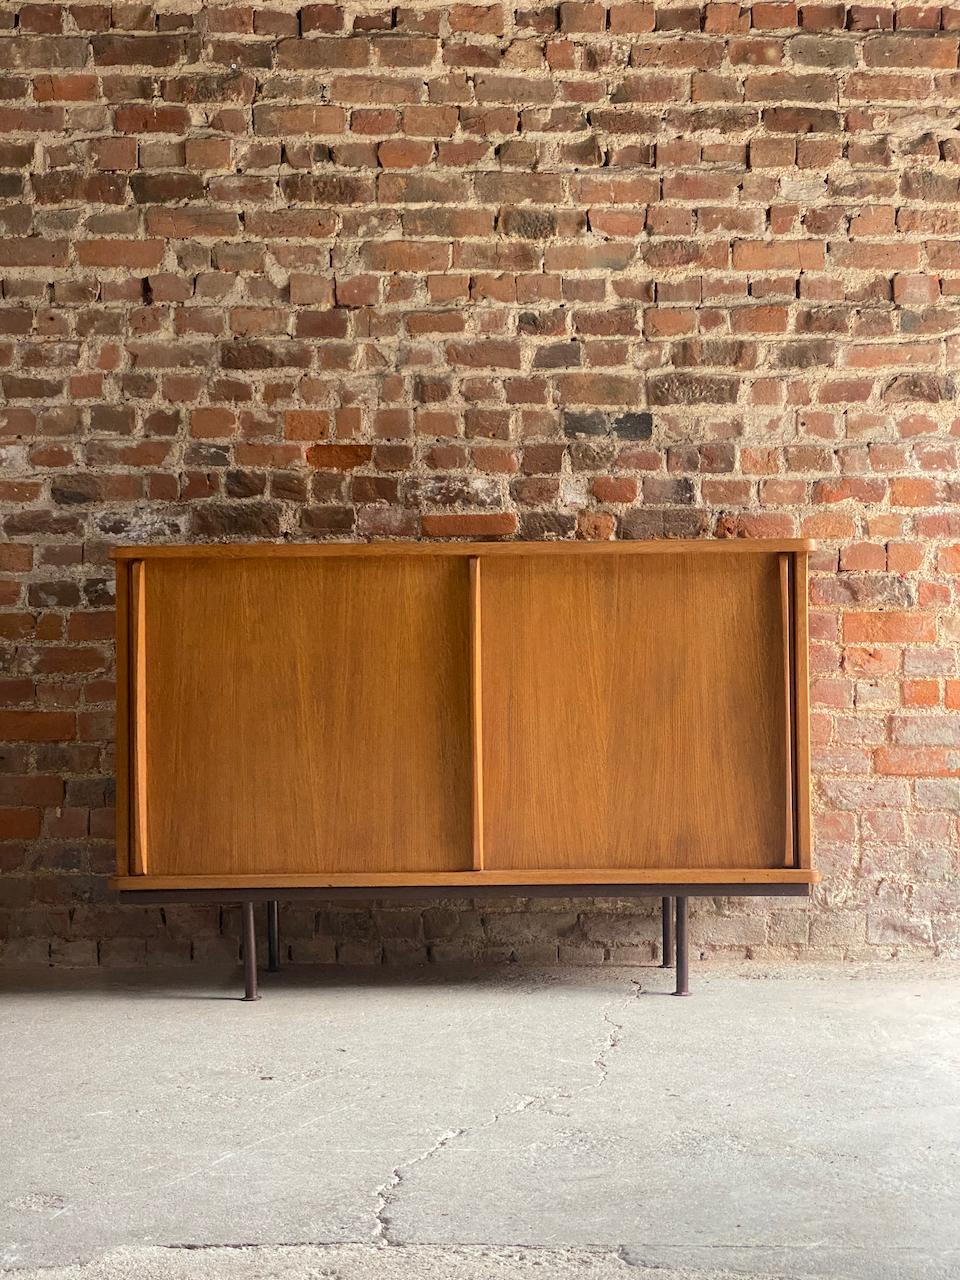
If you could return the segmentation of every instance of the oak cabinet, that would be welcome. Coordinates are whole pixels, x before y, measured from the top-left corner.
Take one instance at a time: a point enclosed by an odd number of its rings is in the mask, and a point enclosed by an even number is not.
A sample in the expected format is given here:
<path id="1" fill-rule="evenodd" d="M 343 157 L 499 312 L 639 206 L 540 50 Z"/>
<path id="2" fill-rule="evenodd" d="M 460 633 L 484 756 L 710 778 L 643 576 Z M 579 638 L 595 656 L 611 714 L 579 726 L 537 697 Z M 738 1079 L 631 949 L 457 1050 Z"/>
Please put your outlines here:
<path id="1" fill-rule="evenodd" d="M 817 878 L 810 864 L 806 593 L 807 542 L 702 541 L 592 544 L 433 544 L 134 547 L 117 550 L 118 732 L 118 867 L 114 885 L 122 890 L 206 889 L 241 895 L 244 890 L 412 886 L 807 886 Z"/>

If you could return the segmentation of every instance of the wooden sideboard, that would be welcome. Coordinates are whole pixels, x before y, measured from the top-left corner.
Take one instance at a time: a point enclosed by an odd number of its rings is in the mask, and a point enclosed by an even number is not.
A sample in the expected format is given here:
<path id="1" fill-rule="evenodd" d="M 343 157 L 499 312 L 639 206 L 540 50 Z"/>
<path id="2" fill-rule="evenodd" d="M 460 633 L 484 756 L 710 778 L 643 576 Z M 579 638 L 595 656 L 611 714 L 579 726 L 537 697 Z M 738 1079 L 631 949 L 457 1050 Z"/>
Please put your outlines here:
<path id="1" fill-rule="evenodd" d="M 672 946 L 670 913 L 676 911 L 678 987 L 686 988 L 686 901 L 689 894 L 807 893 L 818 877 L 810 862 L 806 540 L 578 543 L 154 546 L 116 549 L 118 709 L 117 889 L 130 900 L 213 899 L 243 901 L 248 996 L 255 995 L 253 901 L 271 902 L 271 951 L 276 951 L 276 899 L 296 896 L 522 893 L 655 894 L 664 898 L 664 950 Z"/>

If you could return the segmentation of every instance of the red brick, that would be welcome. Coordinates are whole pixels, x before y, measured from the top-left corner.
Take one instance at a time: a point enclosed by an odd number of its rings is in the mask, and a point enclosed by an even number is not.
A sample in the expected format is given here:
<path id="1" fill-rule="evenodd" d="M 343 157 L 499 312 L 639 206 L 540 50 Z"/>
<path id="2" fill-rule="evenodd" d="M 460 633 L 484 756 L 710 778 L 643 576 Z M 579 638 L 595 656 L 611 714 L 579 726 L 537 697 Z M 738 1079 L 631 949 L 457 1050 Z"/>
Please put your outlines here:
<path id="1" fill-rule="evenodd" d="M 618 3 L 611 3 L 609 11 L 609 27 L 612 33 L 648 33 L 653 31 L 655 26 L 654 5 L 652 1 L 648 3 L 637 3 L 632 0 L 623 0 Z"/>
<path id="2" fill-rule="evenodd" d="M 600 3 L 592 3 L 587 0 L 563 0 L 559 7 L 561 31 L 568 33 L 598 33 L 604 31 L 606 24 L 606 7 Z"/>
<path id="3" fill-rule="evenodd" d="M 704 19 L 703 30 L 708 33 L 726 35 L 749 30 L 751 18 L 749 9 L 743 8 L 738 0 L 727 2 L 723 0 L 711 0 L 704 7 Z"/>
<path id="4" fill-rule="evenodd" d="M 879 748 L 875 757 L 875 769 L 878 774 L 911 777 L 960 777 L 960 751 L 928 747 L 889 746 Z"/>
<path id="5" fill-rule="evenodd" d="M 897 34 L 871 37 L 863 42 L 863 59 L 867 66 L 888 67 L 900 67 L 956 70 L 958 58 L 958 41 L 956 37 L 941 35 L 930 37 L 910 37 Z"/>
<path id="6" fill-rule="evenodd" d="M 50 34 L 55 34 L 63 31 L 63 18 L 66 10 L 58 4 L 25 4 L 19 10 L 19 26 L 22 31 Z"/>
<path id="7" fill-rule="evenodd" d="M 791 3 L 775 2 L 754 4 L 751 10 L 751 24 L 754 28 L 764 30 L 790 30 L 798 25 L 798 9 L 796 5 Z"/>
<path id="8" fill-rule="evenodd" d="M 284 436 L 289 439 L 308 440 L 324 439 L 330 435 L 332 428 L 331 414 L 325 410 L 288 410 L 284 416 Z"/>
<path id="9" fill-rule="evenodd" d="M 371 445 L 322 444 L 312 446 L 306 453 L 306 459 L 314 468 L 328 470 L 347 471 L 370 463 L 373 451 Z"/>
<path id="10" fill-rule="evenodd" d="M 806 30 L 815 31 L 834 30 L 843 29 L 846 10 L 845 3 L 800 5 L 800 19 L 802 27 Z"/>
<path id="11" fill-rule="evenodd" d="M 21 839 L 33 839 L 40 835 L 41 817 L 39 809 L 25 808 L 0 808 L 0 840 Z"/>
<path id="12" fill-rule="evenodd" d="M 486 368 L 520 368 L 520 346 L 515 342 L 488 340 L 467 344 L 451 343 L 446 349 L 448 358 L 453 366 L 460 366 Z"/>
<path id="13" fill-rule="evenodd" d="M 937 680 L 912 680 L 901 683 L 901 698 L 903 706 L 918 707 L 933 707 L 938 705 L 940 701 L 940 689 Z"/>
<path id="14" fill-rule="evenodd" d="M 165 251 L 165 246 L 162 240 L 109 240 L 78 241 L 76 248 L 78 261 L 84 266 L 115 267 L 125 267 L 147 269 L 159 266 Z"/>
<path id="15" fill-rule="evenodd" d="M 176 106 L 153 107 L 133 105 L 118 108 L 114 115 L 115 127 L 122 133 L 182 133 L 189 125 L 189 114 L 185 108 Z"/>
<path id="16" fill-rule="evenodd" d="M 55 742 L 72 740 L 76 735 L 76 720 L 74 715 L 66 712 L 32 710 L 16 711 L 0 711 L 0 742 Z"/>
<path id="17" fill-rule="evenodd" d="M 94 140 L 90 145 L 96 168 L 104 170 L 125 171 L 135 169 L 137 164 L 137 144 L 135 139 L 123 137 L 108 137 Z"/>
<path id="18" fill-rule="evenodd" d="M 825 265 L 824 245 L 811 241 L 799 241 L 779 240 L 768 242 L 736 242 L 733 247 L 733 264 L 735 269 L 746 270 L 822 270 Z"/>
<path id="19" fill-rule="evenodd" d="M 69 249 L 67 242 L 50 240 L 43 237 L 0 239 L 0 266 L 9 267 L 60 267 L 66 265 Z"/>
<path id="20" fill-rule="evenodd" d="M 894 279 L 894 299 L 900 306 L 917 305 L 929 305 L 935 303 L 940 295 L 940 282 L 937 276 L 920 276 L 896 275 Z"/>
<path id="21" fill-rule="evenodd" d="M 188 37 L 177 35 L 141 34 L 111 34 L 100 36 L 94 36 L 91 43 L 94 62 L 99 66 L 147 66 L 153 68 L 172 67 L 182 60 L 196 59 L 199 52 L 199 41 L 197 37 Z"/>
<path id="22" fill-rule="evenodd" d="M 509 512 L 489 513 L 425 515 L 420 519 L 424 535 L 429 537 L 452 538 L 466 537 L 478 538 L 512 536 L 517 532 L 518 524 L 517 516 Z"/>
<path id="23" fill-rule="evenodd" d="M 314 32 L 332 33 L 342 29 L 344 16 L 344 11 L 341 5 L 330 3 L 308 4 L 300 10 L 301 29 L 305 35 Z"/>
<path id="24" fill-rule="evenodd" d="M 33 84 L 34 97 L 38 102 L 61 101 L 81 102 L 97 100 L 98 95 L 98 82 L 96 76 L 76 74 L 59 76 L 49 75 L 35 77 Z"/>
<path id="25" fill-rule="evenodd" d="M 636 478 L 626 476 L 620 477 L 602 476 L 596 478 L 591 485 L 591 492 L 599 501 L 609 503 L 630 503 L 636 500 L 638 488 Z"/>
<path id="26" fill-rule="evenodd" d="M 377 159 L 383 168 L 415 169 L 429 163 L 433 155 L 433 144 L 429 142 L 420 142 L 404 139 L 392 139 L 380 143 L 377 152 Z"/>
<path id="27" fill-rule="evenodd" d="M 843 637 L 846 642 L 910 643 L 931 643 L 936 641 L 936 621 L 931 615 L 919 612 L 892 611 L 885 613 L 864 613 L 850 612 L 843 616 Z"/>

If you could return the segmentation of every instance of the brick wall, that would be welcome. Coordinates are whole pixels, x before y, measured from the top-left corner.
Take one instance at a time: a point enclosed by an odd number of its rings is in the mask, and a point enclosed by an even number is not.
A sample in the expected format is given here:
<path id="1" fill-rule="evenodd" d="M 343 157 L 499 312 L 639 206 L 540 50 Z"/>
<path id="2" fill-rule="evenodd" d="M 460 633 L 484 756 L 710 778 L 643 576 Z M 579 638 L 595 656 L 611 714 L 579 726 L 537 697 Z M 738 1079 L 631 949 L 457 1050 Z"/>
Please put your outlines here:
<path id="1" fill-rule="evenodd" d="M 828 878 L 814 905 L 699 904 L 693 934 L 707 951 L 838 954 L 944 953 L 960 949 L 958 857 L 960 485 L 956 363 L 960 347 L 960 7 L 649 3 L 306 4 L 78 3 L 0 4 L 0 457 L 0 624 L 5 667 L 0 690 L 0 959 L 114 963 L 236 957 L 236 919 L 213 909 L 117 909 L 104 885 L 111 863 L 111 542 L 227 538 L 816 536 L 812 652 L 818 861 Z M 483 906 L 463 902 L 426 909 L 290 910 L 285 929 L 295 957 L 314 960 L 523 955 L 593 962 L 649 958 L 657 922 L 643 909 L 576 903 Z"/>

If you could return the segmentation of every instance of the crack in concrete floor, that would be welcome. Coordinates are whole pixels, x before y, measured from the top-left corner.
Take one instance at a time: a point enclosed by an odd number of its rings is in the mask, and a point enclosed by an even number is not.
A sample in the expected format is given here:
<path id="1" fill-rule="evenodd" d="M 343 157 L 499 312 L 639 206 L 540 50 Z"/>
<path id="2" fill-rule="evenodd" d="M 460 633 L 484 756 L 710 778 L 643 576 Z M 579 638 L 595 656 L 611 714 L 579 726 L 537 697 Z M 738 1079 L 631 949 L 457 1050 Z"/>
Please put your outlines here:
<path id="1" fill-rule="evenodd" d="M 577 1095 L 564 1091 L 559 1087 L 544 1094 L 527 1096 L 518 1100 L 517 1104 L 495 1114 L 483 1124 L 449 1130 L 439 1136 L 427 1150 L 394 1167 L 387 1181 L 381 1184 L 376 1191 L 376 1226 L 374 1234 L 376 1240 L 387 1245 L 396 1244 L 390 1238 L 390 1216 L 388 1211 L 397 1199 L 406 1171 L 425 1162 L 444 1149 L 454 1140 L 496 1125 L 504 1119 L 558 1098 L 568 1100 Z M 609 1070 L 609 1057 L 620 1045 L 625 1027 L 609 1017 L 609 1011 L 618 1002 L 612 1000 L 600 1010 L 602 1021 L 612 1028 L 592 1063 L 600 1075 L 594 1084 L 584 1086 L 579 1092 L 592 1088 L 601 1088 L 606 1081 Z M 631 980 L 633 990 L 628 998 L 634 999 L 642 994 L 639 981 Z"/>
<path id="2" fill-rule="evenodd" d="M 376 1191 L 375 1229 L 374 1234 L 376 1240 L 383 1245 L 395 1244 L 389 1238 L 390 1223 L 389 1208 L 395 1202 L 406 1171 L 427 1160 L 454 1139 L 464 1135 L 471 1131 L 462 1127 L 446 1131 L 425 1151 L 398 1165 L 394 1166 L 387 1181 L 381 1184 Z M 500 1116 L 495 1116 L 490 1123 L 496 1123 Z"/>

